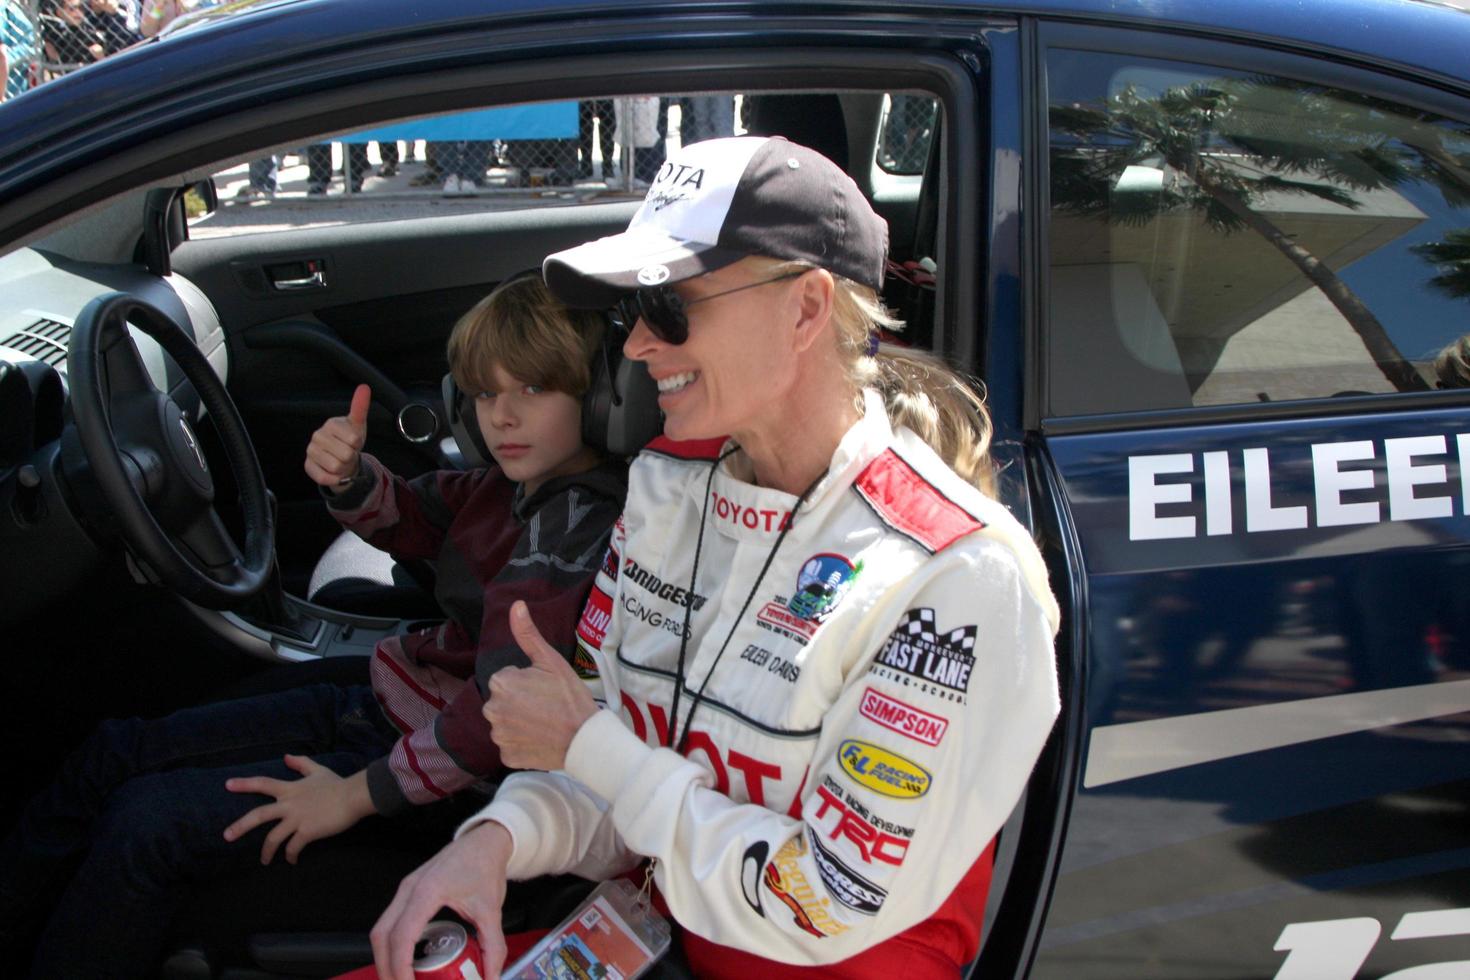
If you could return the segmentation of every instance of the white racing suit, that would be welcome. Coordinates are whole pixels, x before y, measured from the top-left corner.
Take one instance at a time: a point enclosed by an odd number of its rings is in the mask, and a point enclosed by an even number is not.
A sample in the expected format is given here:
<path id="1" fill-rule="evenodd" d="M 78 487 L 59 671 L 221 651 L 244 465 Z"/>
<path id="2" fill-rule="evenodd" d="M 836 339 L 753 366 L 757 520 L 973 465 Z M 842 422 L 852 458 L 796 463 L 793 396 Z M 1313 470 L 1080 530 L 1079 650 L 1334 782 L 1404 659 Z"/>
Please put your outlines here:
<path id="1" fill-rule="evenodd" d="M 951 976 L 975 955 L 992 859 L 991 842 L 1017 801 L 1060 707 L 1052 646 L 1058 614 L 1038 551 L 1011 514 L 954 475 L 911 431 L 892 431 L 878 396 L 869 392 L 865 417 L 843 437 L 825 476 L 792 519 L 794 496 L 749 482 L 749 460 L 737 451 L 715 467 L 721 443 L 654 442 L 632 466 L 627 507 L 578 629 L 582 664 L 604 709 L 578 730 L 561 772 L 512 775 L 491 804 L 462 830 L 482 820 L 500 821 L 514 837 L 511 879 L 571 871 L 598 880 L 626 870 L 644 856 L 656 858 L 655 884 L 685 933 L 685 949 L 698 975 L 783 975 L 794 965 L 844 963 L 832 976 Z M 666 747 L 687 597 L 689 639 L 677 732 L 689 727 L 684 758 Z M 786 522 L 792 523 L 763 577 L 756 583 Z"/>

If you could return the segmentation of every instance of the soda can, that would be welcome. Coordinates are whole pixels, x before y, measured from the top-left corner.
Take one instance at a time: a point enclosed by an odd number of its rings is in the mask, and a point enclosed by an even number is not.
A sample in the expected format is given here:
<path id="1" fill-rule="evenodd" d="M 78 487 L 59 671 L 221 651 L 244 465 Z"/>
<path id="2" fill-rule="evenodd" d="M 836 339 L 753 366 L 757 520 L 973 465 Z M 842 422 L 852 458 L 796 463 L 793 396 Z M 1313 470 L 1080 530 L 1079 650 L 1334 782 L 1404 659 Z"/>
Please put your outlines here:
<path id="1" fill-rule="evenodd" d="M 480 970 L 481 952 L 477 942 L 462 925 L 451 921 L 436 921 L 429 924 L 415 945 L 413 966 L 415 977 L 421 980 L 483 980 Z"/>

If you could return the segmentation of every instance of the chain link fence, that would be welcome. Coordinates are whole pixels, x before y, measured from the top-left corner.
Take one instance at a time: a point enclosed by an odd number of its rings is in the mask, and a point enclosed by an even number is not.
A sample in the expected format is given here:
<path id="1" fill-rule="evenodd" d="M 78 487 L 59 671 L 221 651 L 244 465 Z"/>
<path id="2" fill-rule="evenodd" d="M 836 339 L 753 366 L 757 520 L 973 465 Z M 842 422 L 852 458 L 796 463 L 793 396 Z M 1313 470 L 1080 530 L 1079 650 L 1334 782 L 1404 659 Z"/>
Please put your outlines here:
<path id="1" fill-rule="evenodd" d="M 36 16 L 29 3 L 21 0 L 0 0 L 0 55 L 3 55 L 4 85 L 0 95 L 7 99 L 12 98 L 42 82 L 41 69 L 42 50 Z"/>
<path id="2" fill-rule="evenodd" d="M 878 165 L 890 174 L 915 175 L 924 173 L 936 127 L 938 112 L 937 102 L 931 97 L 907 94 L 894 94 L 889 97 L 886 115 L 881 126 L 877 158 Z"/>
<path id="3" fill-rule="evenodd" d="M 3 34 L 6 75 L 6 97 L 13 97 L 44 82 L 98 61 L 141 40 L 144 12 L 137 0 L 0 0 L 3 5 Z"/>

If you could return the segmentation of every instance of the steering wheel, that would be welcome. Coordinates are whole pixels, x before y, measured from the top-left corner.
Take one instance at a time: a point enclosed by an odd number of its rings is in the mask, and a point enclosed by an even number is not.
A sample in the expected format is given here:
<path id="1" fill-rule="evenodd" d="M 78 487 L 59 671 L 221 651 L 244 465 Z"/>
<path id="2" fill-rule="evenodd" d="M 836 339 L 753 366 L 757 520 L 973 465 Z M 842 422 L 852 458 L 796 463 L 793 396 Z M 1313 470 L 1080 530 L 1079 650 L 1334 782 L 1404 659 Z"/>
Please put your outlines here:
<path id="1" fill-rule="evenodd" d="M 274 522 L 261 469 L 245 428 L 219 377 L 191 338 L 156 307 L 126 293 L 110 293 L 87 304 L 73 328 L 68 358 L 72 425 L 63 446 L 63 462 L 73 491 L 96 524 L 114 529 L 155 580 L 201 606 L 218 609 L 239 606 L 262 588 L 274 563 Z M 214 510 L 214 482 L 199 442 L 179 404 L 155 386 L 129 332 L 130 324 L 157 341 L 181 368 L 213 420 L 240 494 L 245 526 L 243 551 L 238 548 Z"/>

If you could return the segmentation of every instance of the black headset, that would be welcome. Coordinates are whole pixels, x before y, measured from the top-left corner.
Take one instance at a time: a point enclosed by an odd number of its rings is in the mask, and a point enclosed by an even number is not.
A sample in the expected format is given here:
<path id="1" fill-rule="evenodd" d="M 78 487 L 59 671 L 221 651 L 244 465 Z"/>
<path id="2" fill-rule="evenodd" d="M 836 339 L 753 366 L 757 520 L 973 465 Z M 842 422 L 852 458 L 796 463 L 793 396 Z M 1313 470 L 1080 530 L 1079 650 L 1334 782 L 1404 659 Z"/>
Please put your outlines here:
<path id="1" fill-rule="evenodd" d="M 591 354 L 589 387 L 582 397 L 581 426 L 583 443 L 613 456 L 627 457 L 637 454 L 646 444 L 661 433 L 663 421 L 657 405 L 657 388 L 643 363 L 623 357 L 621 340 L 627 329 L 609 312 L 603 311 L 603 335 Z M 472 396 L 459 388 L 450 372 L 443 377 L 442 392 L 451 432 L 468 465 L 475 467 L 489 465 L 493 459 L 480 430 Z M 531 276 L 541 278 L 541 270 L 535 267 L 507 278 L 501 285 Z"/>

